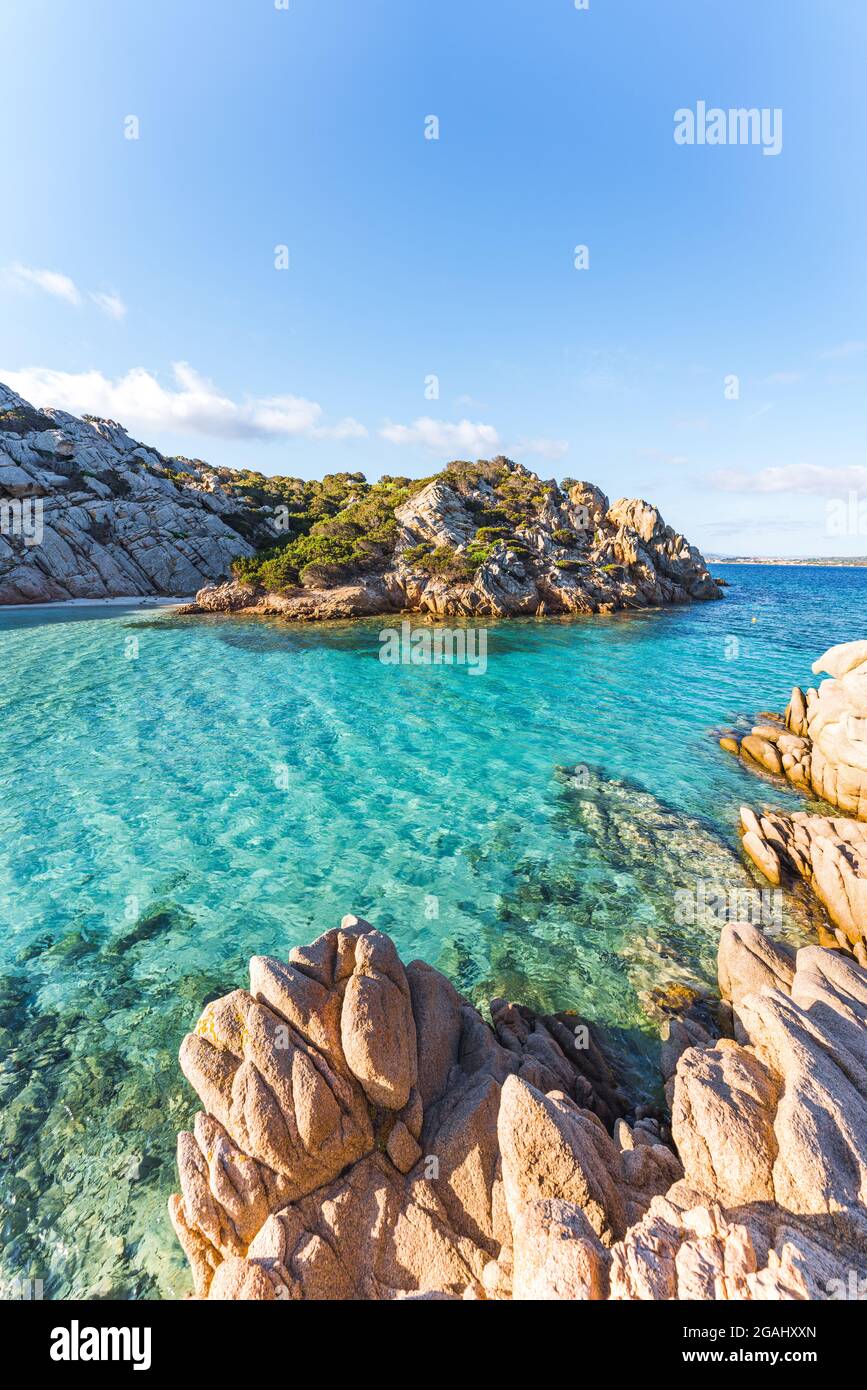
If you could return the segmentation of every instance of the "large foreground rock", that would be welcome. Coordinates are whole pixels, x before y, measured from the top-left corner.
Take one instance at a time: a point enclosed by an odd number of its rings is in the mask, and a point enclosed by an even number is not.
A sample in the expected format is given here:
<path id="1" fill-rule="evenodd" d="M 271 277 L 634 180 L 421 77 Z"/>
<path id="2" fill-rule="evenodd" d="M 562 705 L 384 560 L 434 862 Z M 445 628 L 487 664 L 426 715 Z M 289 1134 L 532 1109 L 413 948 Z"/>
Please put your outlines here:
<path id="1" fill-rule="evenodd" d="M 763 875 L 774 885 L 799 877 L 809 883 L 829 915 L 840 946 L 851 950 L 862 965 L 867 965 L 867 827 L 859 822 L 867 820 L 867 641 L 854 641 L 829 648 L 813 665 L 814 673 L 828 672 L 831 677 L 805 693 L 796 686 L 783 716 L 769 715 L 747 735 L 728 734 L 719 741 L 726 750 L 740 755 L 745 767 L 785 778 L 801 792 L 812 793 L 856 819 L 813 814 L 757 813 L 745 806 L 741 812 L 743 848 Z"/>
<path id="2" fill-rule="evenodd" d="M 588 1068 L 571 1041 L 524 1009 L 495 1000 L 492 1029 L 438 971 L 418 961 L 404 968 L 388 938 L 352 916 L 284 963 L 264 957 L 251 962 L 251 985 L 209 1005 L 181 1049 L 181 1064 L 206 1109 L 177 1143 L 181 1193 L 170 1200 L 171 1217 L 192 1266 L 198 1296 L 220 1299 L 371 1299 L 413 1297 L 554 1299 L 713 1298 L 821 1298 L 847 1286 L 849 1272 L 867 1265 L 867 971 L 834 953 L 808 947 L 793 959 L 750 926 L 725 927 L 720 969 L 738 1037 L 683 1047 L 673 1075 L 672 1123 L 676 1153 L 657 1121 L 613 1114 L 618 1095 L 598 1055 Z M 596 1097 L 589 1077 L 598 1077 L 606 1096 Z"/>
<path id="3" fill-rule="evenodd" d="M 857 820 L 800 813 L 788 814 L 769 811 L 759 815 L 746 807 L 741 810 L 742 841 L 744 849 L 759 869 L 775 884 L 785 878 L 799 877 L 809 883 L 828 913 L 840 946 L 851 950 L 861 964 L 867 966 L 867 825 Z"/>
<path id="4" fill-rule="evenodd" d="M 867 821 L 867 641 L 861 640 L 832 646 L 811 667 L 816 675 L 826 672 L 831 676 L 806 692 L 796 686 L 783 716 L 770 717 L 744 737 L 729 734 L 723 741 L 726 747 L 769 772 L 785 777 L 801 790 L 810 791 L 846 813 Z"/>

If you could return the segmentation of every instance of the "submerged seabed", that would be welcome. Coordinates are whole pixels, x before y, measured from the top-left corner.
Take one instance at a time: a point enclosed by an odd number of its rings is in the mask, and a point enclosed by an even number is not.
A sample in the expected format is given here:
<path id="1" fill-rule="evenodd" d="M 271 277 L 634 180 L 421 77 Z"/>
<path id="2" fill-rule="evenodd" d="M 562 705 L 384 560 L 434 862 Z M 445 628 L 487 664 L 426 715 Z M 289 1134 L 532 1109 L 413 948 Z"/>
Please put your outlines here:
<path id="1" fill-rule="evenodd" d="M 645 615 L 490 625 L 485 675 L 457 667 L 389 666 L 378 661 L 380 621 L 299 629 L 270 622 L 89 610 L 0 613 L 0 1164 L 3 1280 L 42 1279 L 46 1297 L 181 1296 L 190 1286 L 164 1210 L 174 1176 L 174 1133 L 191 1121 L 195 1102 L 176 1065 L 177 1046 L 207 999 L 245 981 L 251 953 L 283 954 L 357 910 L 394 935 L 405 960 L 420 956 L 445 970 L 477 1003 L 500 993 L 546 1008 L 573 1008 L 605 1024 L 637 1087 L 652 1092 L 658 1018 L 678 992 L 712 987 L 719 923 L 683 912 L 699 885 L 749 886 L 734 830 L 740 801 L 802 805 L 795 795 L 751 778 L 717 748 L 711 732 L 746 713 L 783 706 L 793 683 L 810 683 L 810 662 L 826 645 L 864 635 L 867 571 L 717 567 L 733 583 L 723 603 Z M 801 908 L 789 901 L 776 931 L 800 941 L 811 930 Z"/>

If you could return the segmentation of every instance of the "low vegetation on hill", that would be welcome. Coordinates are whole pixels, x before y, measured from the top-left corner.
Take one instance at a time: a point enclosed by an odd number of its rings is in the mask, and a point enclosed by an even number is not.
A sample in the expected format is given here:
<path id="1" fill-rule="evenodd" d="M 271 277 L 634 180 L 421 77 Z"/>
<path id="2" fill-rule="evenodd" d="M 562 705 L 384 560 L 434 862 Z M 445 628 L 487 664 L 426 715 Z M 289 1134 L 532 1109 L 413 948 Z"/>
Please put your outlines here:
<path id="1" fill-rule="evenodd" d="M 404 550 L 402 559 L 420 571 L 454 582 L 471 580 L 502 541 L 519 553 L 527 549 L 516 529 L 535 523 L 549 487 L 532 474 L 517 470 L 504 459 L 477 462 L 453 461 L 437 474 L 423 479 L 383 476 L 377 483 L 368 483 L 362 473 L 337 473 L 312 481 L 245 473 L 216 470 L 224 488 L 259 508 L 277 508 L 286 539 L 234 564 L 232 573 L 242 582 L 277 593 L 299 586 L 329 586 L 349 581 L 360 573 L 383 573 L 392 562 L 399 529 L 394 512 L 434 480 L 454 490 L 473 515 L 478 528 L 471 544 L 459 551 L 452 546 L 426 543 Z M 562 544 L 574 543 L 573 533 L 561 532 Z M 489 500 L 479 501 L 480 483 L 484 488 Z"/>
<path id="2" fill-rule="evenodd" d="M 393 555 L 399 527 L 393 512 L 429 481 L 387 476 L 371 485 L 361 473 L 338 473 L 311 482 L 288 478 L 267 478 L 253 474 L 241 475 L 243 481 L 234 480 L 234 488 L 255 505 L 277 507 L 279 522 L 285 530 L 285 540 L 236 562 L 232 569 L 237 579 L 277 592 L 303 584 L 333 584 L 343 582 L 362 569 L 369 572 L 384 571 Z"/>

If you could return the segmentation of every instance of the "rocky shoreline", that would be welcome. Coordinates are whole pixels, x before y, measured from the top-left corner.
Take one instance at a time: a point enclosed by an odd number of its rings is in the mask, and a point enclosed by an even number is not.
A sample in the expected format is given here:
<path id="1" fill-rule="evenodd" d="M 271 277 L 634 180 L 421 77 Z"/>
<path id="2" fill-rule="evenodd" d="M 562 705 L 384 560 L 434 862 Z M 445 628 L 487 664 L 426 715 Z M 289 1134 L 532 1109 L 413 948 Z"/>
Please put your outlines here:
<path id="1" fill-rule="evenodd" d="M 359 473 L 339 473 L 311 482 L 210 466 L 199 459 L 169 457 L 136 441 L 115 421 L 34 407 L 0 384 L 0 604 L 42 603 L 73 598 L 198 594 L 186 612 L 245 612 L 309 621 L 403 611 L 446 616 L 505 616 L 609 612 L 721 598 L 701 554 L 641 498 L 611 503 L 602 491 L 590 483 L 545 481 L 509 458 L 450 463 L 430 480 L 385 476 L 372 485 Z"/>
<path id="2" fill-rule="evenodd" d="M 720 1031 L 688 1017 L 667 1026 L 661 1056 L 672 1120 L 632 1111 L 590 1028 L 576 1017 L 544 1018 L 502 1000 L 492 1001 L 490 1026 L 438 971 L 417 960 L 404 968 L 390 939 L 359 918 L 347 917 L 340 926 L 281 960 L 253 958 L 249 986 L 209 1004 L 181 1049 L 181 1066 L 205 1108 L 177 1141 L 181 1192 L 170 1200 L 170 1217 L 192 1267 L 198 1297 L 217 1299 L 798 1299 L 845 1297 L 851 1270 L 867 1269 L 867 971 L 840 953 L 809 946 L 793 954 L 748 925 L 726 925 L 719 944 Z"/>
<path id="3" fill-rule="evenodd" d="M 724 749 L 741 757 L 746 768 L 788 780 L 796 789 L 818 798 L 847 814 L 834 816 L 741 808 L 741 829 L 743 849 L 763 875 L 774 885 L 800 878 L 807 882 L 828 912 L 838 946 L 851 951 L 862 966 L 867 966 L 867 815 L 867 641 L 855 641 L 831 647 L 812 665 L 814 674 L 828 673 L 831 678 L 805 692 L 797 686 L 783 715 L 766 714 L 748 735 L 727 734 L 719 741 Z"/>

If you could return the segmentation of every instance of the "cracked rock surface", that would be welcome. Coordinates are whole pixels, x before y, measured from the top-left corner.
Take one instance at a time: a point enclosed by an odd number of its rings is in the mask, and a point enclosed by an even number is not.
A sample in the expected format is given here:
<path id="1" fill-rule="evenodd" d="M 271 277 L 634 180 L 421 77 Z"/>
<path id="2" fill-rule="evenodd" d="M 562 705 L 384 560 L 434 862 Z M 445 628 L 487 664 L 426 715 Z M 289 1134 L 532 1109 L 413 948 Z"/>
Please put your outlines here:
<path id="1" fill-rule="evenodd" d="M 132 439 L 117 422 L 87 417 L 83 420 L 57 409 L 38 411 L 0 383 L 0 605 L 147 595 L 188 596 L 206 583 L 227 577 L 234 559 L 253 554 L 253 541 L 265 542 L 271 534 L 268 521 L 225 492 L 218 478 L 204 463 L 168 458 Z"/>
<path id="2" fill-rule="evenodd" d="M 352 916 L 283 963 L 262 957 L 251 962 L 251 986 L 211 1003 L 181 1048 L 181 1065 L 205 1107 L 177 1144 L 181 1189 L 169 1208 L 201 1298 L 261 1300 L 439 1298 L 502 1299 L 827 1298 L 867 1261 L 867 971 L 839 953 L 808 946 L 795 955 L 748 925 L 726 925 L 720 943 L 720 988 L 735 1036 L 713 1039 L 694 1023 L 662 1053 L 671 1101 L 672 1144 L 659 1120 L 632 1114 L 592 1036 L 585 1050 L 527 1009 L 494 1000 L 490 1027 L 439 972 L 419 961 L 404 967 L 388 937 Z"/>
<path id="3" fill-rule="evenodd" d="M 500 471 L 496 487 L 481 476 L 452 485 L 436 478 L 394 511 L 399 533 L 389 565 L 332 587 L 296 588 L 276 593 L 234 583 L 201 589 L 192 612 L 247 611 L 297 620 L 353 617 L 395 611 L 417 612 L 437 617 L 466 617 L 601 613 L 718 599 L 723 597 L 699 551 L 664 521 L 658 511 L 643 499 L 622 499 L 611 505 L 602 490 L 587 482 L 573 483 L 565 493 L 555 481 L 543 482 L 521 465 L 503 457 L 478 467 Z M 528 499 L 526 517 L 506 536 L 483 548 L 486 553 L 462 578 L 431 573 L 418 561 L 418 551 L 452 553 L 456 562 L 471 555 L 482 528 L 485 510 L 497 507 L 508 489 L 521 489 Z"/>
<path id="4" fill-rule="evenodd" d="M 770 715 L 743 738 L 728 734 L 719 741 L 726 750 L 740 755 L 746 767 L 786 778 L 798 789 L 821 798 L 844 813 L 838 816 L 741 809 L 742 847 L 768 881 L 776 885 L 798 877 L 808 882 L 828 913 L 839 946 L 852 951 L 861 965 L 867 966 L 867 822 L 867 641 L 856 641 L 831 647 L 813 664 L 813 673 L 829 672 L 831 677 L 805 693 L 796 686 L 783 717 Z"/>

